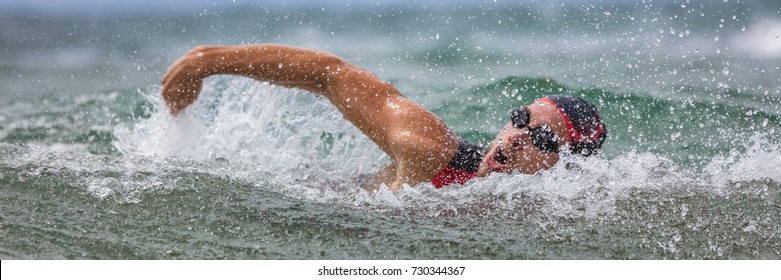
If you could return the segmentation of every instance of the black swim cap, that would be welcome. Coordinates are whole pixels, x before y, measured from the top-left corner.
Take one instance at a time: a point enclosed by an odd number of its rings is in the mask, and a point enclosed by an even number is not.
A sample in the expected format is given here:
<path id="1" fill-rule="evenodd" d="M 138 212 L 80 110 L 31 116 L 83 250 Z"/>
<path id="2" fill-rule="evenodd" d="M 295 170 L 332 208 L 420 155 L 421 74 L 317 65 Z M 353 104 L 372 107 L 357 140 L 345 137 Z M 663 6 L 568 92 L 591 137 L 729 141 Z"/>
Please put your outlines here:
<path id="1" fill-rule="evenodd" d="M 542 97 L 538 101 L 546 102 L 555 106 L 565 120 L 569 136 L 569 148 L 572 153 L 587 156 L 593 155 L 598 153 L 602 150 L 602 145 L 607 136 L 607 130 L 600 116 L 598 109 L 592 104 L 578 97 L 560 95 Z"/>

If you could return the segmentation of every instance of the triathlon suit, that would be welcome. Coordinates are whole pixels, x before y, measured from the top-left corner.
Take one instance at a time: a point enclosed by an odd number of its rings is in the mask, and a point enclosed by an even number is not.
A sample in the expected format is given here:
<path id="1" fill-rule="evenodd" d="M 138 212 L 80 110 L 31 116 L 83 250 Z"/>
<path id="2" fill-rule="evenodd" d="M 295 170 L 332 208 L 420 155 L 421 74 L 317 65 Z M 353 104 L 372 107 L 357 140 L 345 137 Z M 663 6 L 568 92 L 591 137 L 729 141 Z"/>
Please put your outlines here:
<path id="1" fill-rule="evenodd" d="M 446 167 L 443 168 L 432 180 L 432 184 L 438 189 L 442 187 L 456 183 L 463 184 L 467 181 L 477 176 L 477 171 L 485 153 L 485 149 L 475 144 L 470 143 L 464 140 L 460 140 L 457 150 L 455 154 Z"/>

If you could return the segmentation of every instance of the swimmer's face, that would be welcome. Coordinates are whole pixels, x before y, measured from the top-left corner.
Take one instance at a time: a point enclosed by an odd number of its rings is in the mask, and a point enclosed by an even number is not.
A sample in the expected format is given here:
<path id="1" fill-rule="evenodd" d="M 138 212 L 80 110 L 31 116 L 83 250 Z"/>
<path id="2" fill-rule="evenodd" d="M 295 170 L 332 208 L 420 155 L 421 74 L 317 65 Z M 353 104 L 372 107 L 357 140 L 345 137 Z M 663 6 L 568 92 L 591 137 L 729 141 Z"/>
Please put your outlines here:
<path id="1" fill-rule="evenodd" d="M 545 102 L 537 101 L 526 107 L 530 115 L 528 127 L 516 128 L 510 121 L 506 124 L 489 147 L 478 170 L 478 176 L 485 176 L 493 172 L 511 173 L 517 171 L 528 174 L 532 174 L 544 169 L 548 169 L 557 163 L 559 157 L 557 153 L 543 151 L 533 144 L 528 128 L 549 127 L 552 133 L 556 135 L 559 147 L 568 141 L 568 135 L 565 121 L 555 106 Z"/>

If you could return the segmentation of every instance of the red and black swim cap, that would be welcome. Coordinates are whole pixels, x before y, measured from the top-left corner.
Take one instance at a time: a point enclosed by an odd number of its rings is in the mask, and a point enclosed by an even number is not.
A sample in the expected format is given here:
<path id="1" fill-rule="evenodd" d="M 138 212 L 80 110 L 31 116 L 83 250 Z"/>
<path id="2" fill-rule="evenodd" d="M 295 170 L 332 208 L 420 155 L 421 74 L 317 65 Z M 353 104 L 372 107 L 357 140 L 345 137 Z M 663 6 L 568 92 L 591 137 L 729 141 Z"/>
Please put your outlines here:
<path id="1" fill-rule="evenodd" d="M 598 109 L 592 104 L 578 97 L 560 95 L 548 96 L 537 100 L 554 105 L 565 120 L 569 136 L 569 148 L 572 153 L 587 156 L 596 154 L 601 151 L 603 143 L 607 136 L 607 130 L 600 116 Z"/>

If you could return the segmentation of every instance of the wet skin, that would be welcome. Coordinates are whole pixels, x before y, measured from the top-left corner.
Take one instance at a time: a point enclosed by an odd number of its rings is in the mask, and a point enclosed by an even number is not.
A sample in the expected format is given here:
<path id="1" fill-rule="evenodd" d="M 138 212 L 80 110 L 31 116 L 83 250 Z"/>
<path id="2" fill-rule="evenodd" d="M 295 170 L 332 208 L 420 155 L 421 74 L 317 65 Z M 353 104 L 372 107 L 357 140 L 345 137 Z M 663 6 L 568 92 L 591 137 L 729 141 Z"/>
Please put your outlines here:
<path id="1" fill-rule="evenodd" d="M 509 121 L 502 129 L 489 147 L 478 170 L 478 176 L 486 176 L 492 172 L 511 173 L 518 171 L 522 173 L 532 174 L 544 169 L 549 169 L 558 162 L 559 156 L 555 153 L 541 151 L 532 143 L 527 126 L 518 130 Z M 560 146 L 566 143 L 569 138 L 564 119 L 556 107 L 546 102 L 537 101 L 525 107 L 529 110 L 531 116 L 529 127 L 549 126 L 558 137 Z"/>

